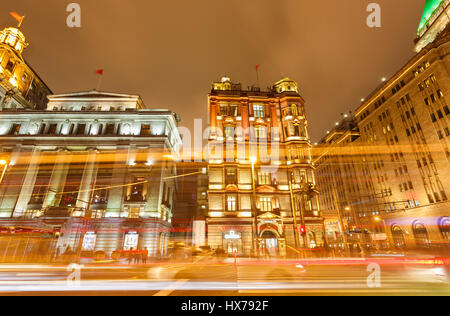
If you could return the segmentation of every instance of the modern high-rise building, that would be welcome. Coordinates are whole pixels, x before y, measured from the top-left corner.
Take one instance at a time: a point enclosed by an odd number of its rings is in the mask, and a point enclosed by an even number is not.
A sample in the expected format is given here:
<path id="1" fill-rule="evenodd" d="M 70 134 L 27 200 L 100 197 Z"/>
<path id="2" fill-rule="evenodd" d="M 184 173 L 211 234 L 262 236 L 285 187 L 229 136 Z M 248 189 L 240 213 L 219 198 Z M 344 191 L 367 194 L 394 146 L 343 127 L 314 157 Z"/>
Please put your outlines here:
<path id="1" fill-rule="evenodd" d="M 26 61 L 22 55 L 24 50 L 28 45 L 24 35 L 19 28 L 14 27 L 10 27 L 0 31 L 0 109 L 32 108 L 33 109 L 45 109 L 48 101 L 46 96 L 52 93 L 50 90 L 34 71 Z"/>
<path id="2" fill-rule="evenodd" d="M 369 95 L 349 118 L 343 120 L 325 136 L 315 150 L 315 162 L 318 167 L 317 174 L 322 206 L 328 210 L 340 213 L 348 243 L 379 247 L 426 248 L 450 246 L 450 204 L 449 200 L 450 150 L 450 62 L 449 1 L 427 1 L 416 41 L 417 54 L 391 78 L 386 80 Z"/>
<path id="3" fill-rule="evenodd" d="M 208 243 L 213 249 L 222 248 L 229 254 L 235 253 L 239 256 L 262 255 L 268 252 L 275 256 L 284 256 L 301 248 L 316 248 L 324 246 L 323 220 L 320 211 L 313 165 L 311 159 L 311 144 L 308 133 L 308 124 L 305 111 L 305 101 L 299 93 L 298 84 L 293 80 L 285 78 L 266 91 L 262 91 L 258 88 L 243 89 L 240 83 L 234 83 L 225 76 L 220 82 L 214 82 L 208 101 L 210 127 L 208 168 L 209 182 L 208 198 L 207 237 Z"/>

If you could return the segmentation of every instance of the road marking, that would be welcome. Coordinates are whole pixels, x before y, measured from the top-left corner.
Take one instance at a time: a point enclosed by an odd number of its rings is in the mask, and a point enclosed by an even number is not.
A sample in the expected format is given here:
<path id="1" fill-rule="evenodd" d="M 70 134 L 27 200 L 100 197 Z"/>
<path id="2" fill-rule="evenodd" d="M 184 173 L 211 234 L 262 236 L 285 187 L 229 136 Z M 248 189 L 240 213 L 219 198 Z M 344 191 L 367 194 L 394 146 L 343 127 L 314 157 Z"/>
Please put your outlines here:
<path id="1" fill-rule="evenodd" d="M 182 279 L 173 283 L 165 289 L 164 289 L 153 295 L 154 296 L 168 296 L 173 292 L 189 281 L 188 279 Z"/>

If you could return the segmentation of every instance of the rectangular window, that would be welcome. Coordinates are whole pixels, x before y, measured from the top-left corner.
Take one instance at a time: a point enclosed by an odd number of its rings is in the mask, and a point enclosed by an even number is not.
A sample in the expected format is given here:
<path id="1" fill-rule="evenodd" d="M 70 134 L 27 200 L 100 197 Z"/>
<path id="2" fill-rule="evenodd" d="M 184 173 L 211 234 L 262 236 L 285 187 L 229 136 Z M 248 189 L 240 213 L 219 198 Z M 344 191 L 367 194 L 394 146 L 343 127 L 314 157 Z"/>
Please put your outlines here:
<path id="1" fill-rule="evenodd" d="M 57 131 L 57 124 L 50 124 L 49 131 L 48 129 L 48 134 L 53 135 L 55 135 Z"/>
<path id="2" fill-rule="evenodd" d="M 271 185 L 271 174 L 270 172 L 266 172 L 260 171 L 258 174 L 258 184 L 261 185 Z"/>
<path id="3" fill-rule="evenodd" d="M 267 138 L 267 131 L 266 127 L 262 126 L 257 126 L 259 127 L 255 127 L 255 137 L 259 139 Z"/>
<path id="4" fill-rule="evenodd" d="M 436 122 L 437 120 L 437 119 L 434 113 L 433 114 L 432 112 L 431 117 L 432 122 Z"/>
<path id="5" fill-rule="evenodd" d="M 261 212 L 272 212 L 273 209 L 272 204 L 272 198 L 270 197 L 260 197 L 260 208 Z"/>
<path id="6" fill-rule="evenodd" d="M 231 116 L 235 117 L 239 116 L 239 107 L 236 105 L 231 105 Z"/>
<path id="7" fill-rule="evenodd" d="M 226 126 L 224 129 L 224 132 L 225 138 L 230 139 L 228 138 L 233 138 L 234 136 L 234 127 L 230 126 Z"/>
<path id="8" fill-rule="evenodd" d="M 11 59 L 9 60 L 8 61 L 6 66 L 5 69 L 12 73 L 14 72 L 15 65 L 15 61 L 14 63 Z"/>
<path id="9" fill-rule="evenodd" d="M 79 124 L 78 127 L 77 131 L 77 135 L 84 135 L 85 133 L 86 125 L 84 124 Z"/>
<path id="10" fill-rule="evenodd" d="M 143 136 L 150 136 L 151 134 L 151 125 L 149 124 L 142 124 L 141 129 L 140 135 Z"/>
<path id="11" fill-rule="evenodd" d="M 105 135 L 113 135 L 114 133 L 115 124 L 107 124 L 106 126 Z"/>
<path id="12" fill-rule="evenodd" d="M 228 106 L 226 105 L 220 105 L 220 115 L 223 116 L 228 116 Z"/>
<path id="13" fill-rule="evenodd" d="M 11 129 L 9 135 L 19 135 L 21 126 L 20 124 L 13 124 Z"/>
<path id="14" fill-rule="evenodd" d="M 265 114 L 264 116 L 264 106 L 262 105 L 254 105 L 253 108 L 254 112 L 254 116 L 257 118 L 264 118 Z"/>
<path id="15" fill-rule="evenodd" d="M 230 195 L 228 196 L 227 197 L 227 209 L 225 209 L 229 212 L 236 212 L 237 210 L 237 197 L 234 195 Z"/>
<path id="16" fill-rule="evenodd" d="M 237 173 L 237 169 L 235 168 L 226 168 L 226 180 L 225 178 L 226 185 L 236 185 L 238 184 Z"/>

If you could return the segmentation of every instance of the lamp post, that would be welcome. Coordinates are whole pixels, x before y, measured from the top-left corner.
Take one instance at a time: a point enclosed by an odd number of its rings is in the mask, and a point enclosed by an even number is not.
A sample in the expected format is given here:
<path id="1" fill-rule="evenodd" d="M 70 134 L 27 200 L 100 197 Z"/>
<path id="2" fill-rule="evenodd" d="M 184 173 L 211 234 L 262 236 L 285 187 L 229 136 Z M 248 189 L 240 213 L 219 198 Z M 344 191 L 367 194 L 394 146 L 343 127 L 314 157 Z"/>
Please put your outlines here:
<path id="1" fill-rule="evenodd" d="M 253 213 L 252 234 L 252 248 L 255 253 L 256 251 L 256 256 L 259 257 L 259 245 L 257 241 L 257 220 L 256 199 L 256 194 L 255 173 L 255 163 L 257 162 L 257 158 L 255 157 L 251 157 L 250 159 L 252 171 L 252 179 L 253 207 L 252 206 Z"/>
<path id="2" fill-rule="evenodd" d="M 336 207 L 337 213 L 338 211 L 338 216 L 341 228 L 341 231 L 343 239 L 344 245 L 344 249 L 346 253 L 347 256 L 349 256 L 349 250 L 347 238 L 346 234 L 346 230 L 345 228 L 343 219 L 339 204 L 337 198 L 336 192 L 334 186 L 332 191 Z"/>
<path id="3" fill-rule="evenodd" d="M 384 232 L 386 236 L 386 243 L 388 243 L 387 232 L 387 225 L 385 220 L 378 216 L 376 216 L 375 218 L 374 216 L 374 221 L 378 223 L 381 222 L 383 223 L 383 226 Z M 386 245 L 387 247 L 387 244 Z"/>
<path id="4" fill-rule="evenodd" d="M 294 235 L 295 243 L 295 247 L 297 251 L 300 247 L 300 244 L 298 227 L 297 220 L 297 211 L 295 205 L 293 193 L 292 183 L 293 173 L 291 172 L 290 171 L 289 182 L 290 197 L 293 220 Z"/>

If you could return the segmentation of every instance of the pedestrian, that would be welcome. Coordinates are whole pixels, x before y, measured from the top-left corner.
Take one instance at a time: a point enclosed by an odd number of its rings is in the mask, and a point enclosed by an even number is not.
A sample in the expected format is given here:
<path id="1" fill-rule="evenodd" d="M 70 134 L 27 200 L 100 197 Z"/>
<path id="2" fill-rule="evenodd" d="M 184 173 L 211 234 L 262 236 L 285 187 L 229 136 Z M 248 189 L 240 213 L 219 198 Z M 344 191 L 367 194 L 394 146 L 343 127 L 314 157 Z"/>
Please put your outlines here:
<path id="1" fill-rule="evenodd" d="M 147 264 L 148 255 L 149 253 L 148 254 L 148 250 L 145 246 L 142 256 L 142 259 L 144 264 Z"/>
<path id="2" fill-rule="evenodd" d="M 131 248 L 128 252 L 128 264 L 130 265 L 132 263 L 133 257 L 133 248 Z"/>
<path id="3" fill-rule="evenodd" d="M 265 257 L 266 260 L 270 260 L 271 258 L 270 252 L 268 248 L 266 247 L 264 247 L 264 251 Z"/>
<path id="4" fill-rule="evenodd" d="M 138 250 L 134 251 L 134 260 L 135 264 L 139 264 L 140 262 L 140 252 L 141 251 Z"/>

